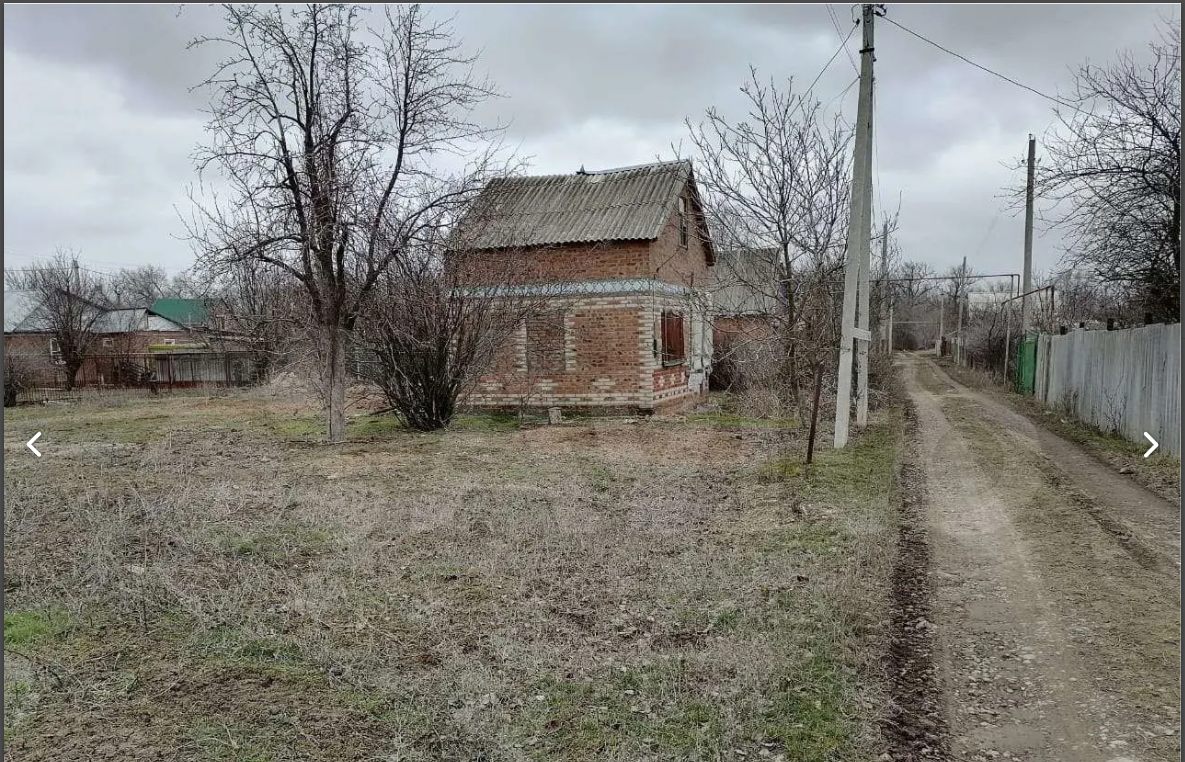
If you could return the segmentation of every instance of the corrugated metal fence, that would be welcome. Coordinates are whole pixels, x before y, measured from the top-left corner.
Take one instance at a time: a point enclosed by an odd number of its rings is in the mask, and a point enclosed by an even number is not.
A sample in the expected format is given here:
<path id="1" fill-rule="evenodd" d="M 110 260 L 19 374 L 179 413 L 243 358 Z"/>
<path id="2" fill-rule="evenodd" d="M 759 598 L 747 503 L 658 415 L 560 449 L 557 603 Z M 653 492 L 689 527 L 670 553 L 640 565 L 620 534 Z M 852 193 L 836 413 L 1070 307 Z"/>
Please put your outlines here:
<path id="1" fill-rule="evenodd" d="M 1161 450 L 1179 457 L 1181 452 L 1181 324 L 1147 326 L 1117 331 L 1079 330 L 1063 335 L 1041 335 L 1038 340 L 1035 380 L 1035 397 L 1049 406 L 1067 409 L 1078 419 L 1103 431 L 1113 432 L 1133 442 L 1148 444 L 1143 432 L 1149 432 L 1160 444 Z"/>

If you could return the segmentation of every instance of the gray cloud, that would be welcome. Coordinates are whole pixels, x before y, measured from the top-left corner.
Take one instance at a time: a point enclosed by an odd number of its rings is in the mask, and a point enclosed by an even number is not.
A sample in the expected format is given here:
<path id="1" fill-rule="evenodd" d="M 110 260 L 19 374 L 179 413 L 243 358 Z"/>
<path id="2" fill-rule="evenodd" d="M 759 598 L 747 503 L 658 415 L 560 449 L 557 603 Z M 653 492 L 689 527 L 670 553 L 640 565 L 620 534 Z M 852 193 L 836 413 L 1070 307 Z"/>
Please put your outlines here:
<path id="1" fill-rule="evenodd" d="M 211 72 L 218 56 L 213 49 L 185 50 L 190 38 L 221 31 L 221 10 L 202 6 L 64 6 L 5 6 L 5 106 L 6 260 L 13 265 L 50 253 L 56 245 L 74 245 L 99 267 L 153 263 L 180 270 L 192 261 L 175 208 L 187 209 L 186 188 L 197 179 L 189 155 L 202 137 L 204 93 L 189 90 Z M 454 16 L 454 29 L 506 96 L 480 111 L 483 121 L 510 121 L 509 140 L 532 158 L 533 170 L 550 173 L 636 164 L 671 155 L 671 146 L 685 137 L 684 118 L 697 119 L 711 106 L 734 118 L 745 115 L 740 88 L 752 64 L 763 75 L 807 87 L 849 31 L 856 6 L 824 5 L 479 6 L 432 6 L 435 18 Z M 900 236 L 906 256 L 944 268 L 966 256 L 979 270 L 1017 270 L 1022 242 L 1021 219 L 1001 210 L 1000 190 L 1018 177 L 1003 165 L 1023 155 L 1027 133 L 1041 134 L 1051 121 L 1050 102 L 971 67 L 882 20 L 877 26 L 877 207 L 901 208 Z M 1104 64 L 1126 47 L 1139 52 L 1154 35 L 1157 17 L 1176 17 L 1177 5 L 1084 6 L 890 5 L 889 18 L 988 67 L 1050 94 L 1069 88 L 1072 68 L 1087 60 Z M 853 81 L 859 30 L 819 80 L 814 94 L 829 102 Z M 1048 235 L 1037 240 L 1036 261 L 1044 269 L 1056 264 L 1058 240 Z M 855 114 L 856 88 L 834 103 L 850 120 Z"/>

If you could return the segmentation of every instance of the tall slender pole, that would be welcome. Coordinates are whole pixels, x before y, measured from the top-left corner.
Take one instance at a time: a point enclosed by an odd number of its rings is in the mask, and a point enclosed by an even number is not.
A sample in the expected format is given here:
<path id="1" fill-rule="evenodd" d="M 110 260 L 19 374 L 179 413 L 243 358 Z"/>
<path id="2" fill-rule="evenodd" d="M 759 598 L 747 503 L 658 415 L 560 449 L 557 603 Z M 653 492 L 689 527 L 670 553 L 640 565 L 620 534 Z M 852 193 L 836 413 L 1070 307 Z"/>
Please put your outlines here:
<path id="1" fill-rule="evenodd" d="M 945 302 L 943 298 L 939 298 L 940 313 L 939 326 L 939 332 L 936 350 L 936 355 L 940 357 L 942 354 L 942 343 L 944 336 L 944 322 Z"/>
<path id="2" fill-rule="evenodd" d="M 887 313 L 891 312 L 891 301 L 889 296 L 888 263 L 888 221 L 884 220 L 882 228 L 881 275 L 881 305 L 882 333 L 886 335 L 884 350 L 886 354 L 891 352 L 890 342 L 888 338 L 887 323 L 884 321 Z"/>
<path id="3" fill-rule="evenodd" d="M 860 265 L 869 250 L 870 216 L 865 204 L 865 186 L 870 183 L 868 164 L 864 157 L 871 154 L 871 126 L 874 10 L 872 4 L 864 4 L 862 8 L 863 42 L 853 166 L 852 189 L 849 219 L 845 281 L 838 368 L 834 447 L 841 450 L 848 442 L 851 408 L 851 394 L 858 282 Z"/>
<path id="4" fill-rule="evenodd" d="M 1036 143 L 1034 138 L 1030 133 L 1028 146 L 1027 165 L 1026 202 L 1024 240 L 1024 257 L 1021 293 L 1021 337 L 1026 336 L 1030 326 L 1030 309 L 1028 295 L 1032 288 L 1031 279 L 1034 214 L 1034 188 L 1035 154 Z"/>
<path id="5" fill-rule="evenodd" d="M 967 272 L 966 257 L 964 257 L 961 271 L 960 272 L 960 283 L 962 287 L 956 297 L 956 307 L 957 311 L 956 322 L 956 346 L 954 360 L 956 365 L 961 364 L 962 349 L 963 343 L 962 329 L 963 323 L 963 303 L 965 296 L 965 292 L 967 285 Z"/>
<path id="6" fill-rule="evenodd" d="M 857 328 L 860 332 L 856 338 L 857 397 L 856 402 L 856 427 L 861 430 L 867 426 L 869 393 L 869 353 L 871 344 L 870 321 L 871 230 L 873 211 L 872 196 L 873 160 L 873 144 L 872 139 L 875 111 L 875 78 L 870 86 L 869 106 L 867 118 L 868 146 L 864 156 L 866 166 L 863 187 L 864 199 L 863 203 L 864 215 L 861 231 L 863 242 L 860 252 L 861 256 L 858 283 Z M 864 47 L 873 49 L 871 32 L 872 22 L 869 21 L 869 42 Z M 871 61 L 875 63 L 875 55 L 870 52 Z M 875 12 L 868 17 L 874 18 Z"/>

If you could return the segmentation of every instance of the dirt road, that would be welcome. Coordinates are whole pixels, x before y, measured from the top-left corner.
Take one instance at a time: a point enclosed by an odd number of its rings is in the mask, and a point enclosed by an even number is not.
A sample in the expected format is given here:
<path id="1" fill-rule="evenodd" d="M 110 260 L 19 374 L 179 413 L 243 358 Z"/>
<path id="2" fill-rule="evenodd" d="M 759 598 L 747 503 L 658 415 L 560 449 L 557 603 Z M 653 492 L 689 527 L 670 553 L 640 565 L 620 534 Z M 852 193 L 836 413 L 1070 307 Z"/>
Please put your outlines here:
<path id="1" fill-rule="evenodd" d="M 925 356 L 907 355 L 900 358 L 918 421 L 917 461 L 921 467 L 932 562 L 932 613 L 936 636 L 936 666 L 945 703 L 951 757 L 955 760 L 1034 760 L 1068 762 L 1145 762 L 1180 758 L 1180 511 L 1007 407 L 959 385 Z"/>

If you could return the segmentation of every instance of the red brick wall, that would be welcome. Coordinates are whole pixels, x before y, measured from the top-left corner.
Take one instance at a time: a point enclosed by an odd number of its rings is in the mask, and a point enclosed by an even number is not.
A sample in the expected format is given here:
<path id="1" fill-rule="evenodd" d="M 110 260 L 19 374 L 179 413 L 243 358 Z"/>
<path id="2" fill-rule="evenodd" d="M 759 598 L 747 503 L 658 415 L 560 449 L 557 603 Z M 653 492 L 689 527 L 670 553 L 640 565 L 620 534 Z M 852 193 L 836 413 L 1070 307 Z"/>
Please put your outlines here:
<path id="1" fill-rule="evenodd" d="M 719 350 L 725 350 L 736 340 L 767 341 L 776 338 L 776 331 L 771 320 L 761 316 L 717 316 L 713 322 L 713 344 Z"/>
<path id="2" fill-rule="evenodd" d="M 649 353 L 647 328 L 636 296 L 559 299 L 554 307 L 563 314 L 563 358 L 553 358 L 541 368 L 527 369 L 527 326 L 522 326 L 515 337 L 498 352 L 490 370 L 478 380 L 468 402 L 481 406 L 517 405 L 524 401 L 528 406 L 557 405 L 588 407 L 644 407 L 650 403 L 649 387 L 643 382 L 648 371 L 643 346 Z M 549 344 L 558 337 L 548 336 Z"/>
<path id="3" fill-rule="evenodd" d="M 50 335 L 46 334 L 6 334 L 4 338 L 4 354 L 19 356 L 22 367 L 27 370 L 40 373 L 49 372 L 55 367 L 50 361 L 49 346 Z"/>
<path id="4" fill-rule="evenodd" d="M 680 243 L 677 208 L 673 210 L 659 238 L 651 244 L 649 277 L 670 283 L 697 288 L 704 288 L 709 285 L 711 276 L 706 254 L 706 249 L 695 221 L 691 198 L 685 189 L 684 194 L 687 212 L 688 241 L 686 247 Z"/>
<path id="5" fill-rule="evenodd" d="M 531 248 L 523 251 L 484 251 L 479 254 L 469 254 L 459 276 L 459 282 L 468 285 L 511 284 L 571 281 L 642 278 L 649 277 L 650 242 L 608 242 Z"/>

